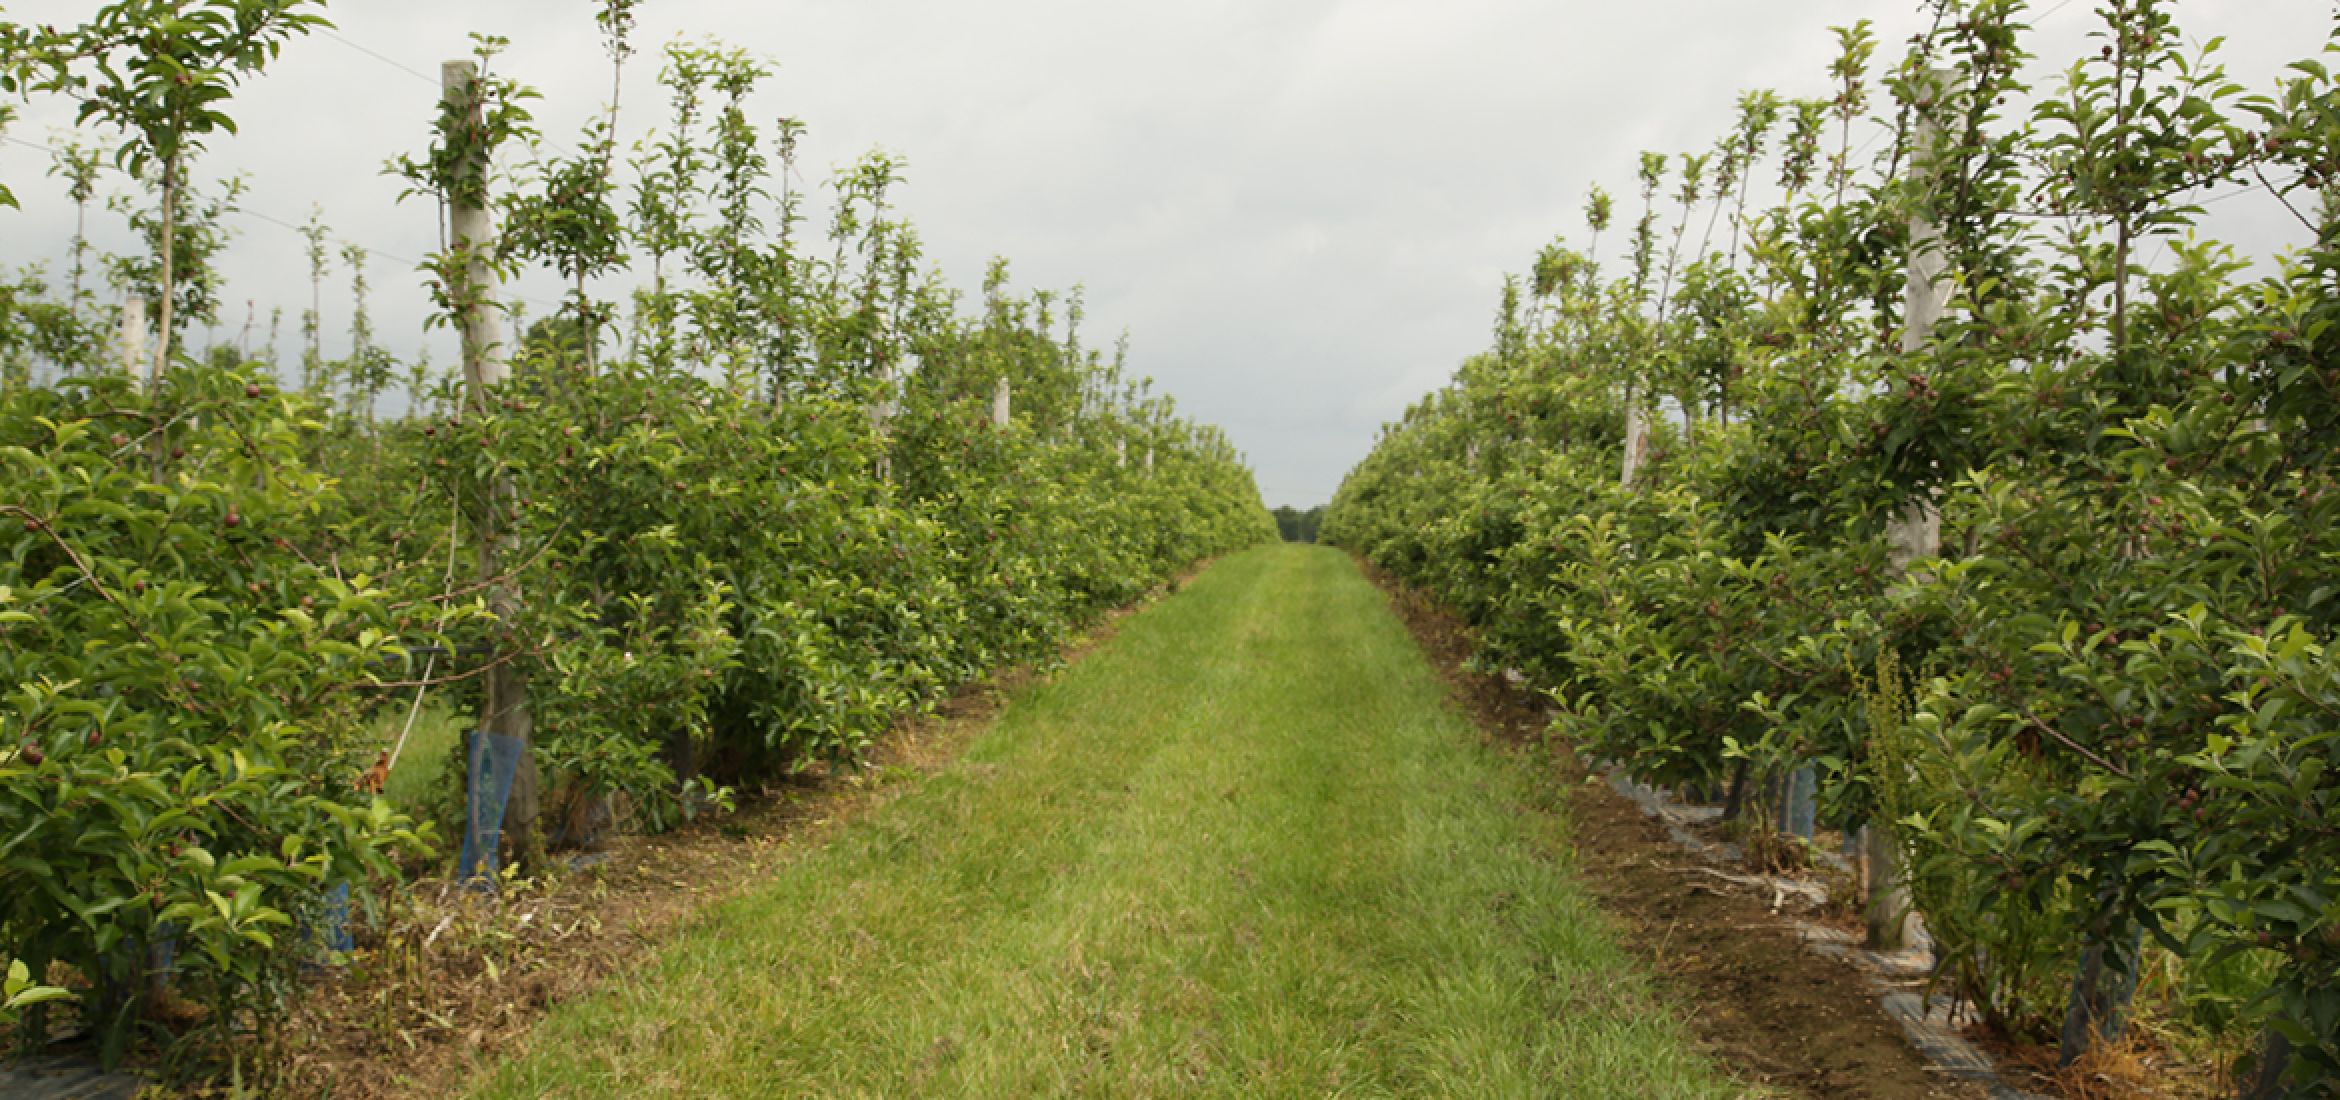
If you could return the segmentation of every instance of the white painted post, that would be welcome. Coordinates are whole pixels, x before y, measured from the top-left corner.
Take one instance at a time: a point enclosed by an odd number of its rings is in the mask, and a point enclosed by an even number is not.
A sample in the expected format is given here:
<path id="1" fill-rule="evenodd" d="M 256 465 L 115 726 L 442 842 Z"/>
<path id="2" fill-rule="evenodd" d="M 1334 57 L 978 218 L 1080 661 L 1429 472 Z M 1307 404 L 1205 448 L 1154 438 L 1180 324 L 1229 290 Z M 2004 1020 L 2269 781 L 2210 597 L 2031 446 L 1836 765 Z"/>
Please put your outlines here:
<path id="1" fill-rule="evenodd" d="M 1626 412 L 1625 435 L 1620 484 L 1629 490 L 1637 485 L 1647 449 L 1648 423 L 1640 405 L 1633 383 L 1629 378 L 1623 390 Z M 1675 787 L 1674 794 L 1685 803 L 1693 801 L 1691 785 L 1686 783 Z"/>
<path id="2" fill-rule="evenodd" d="M 119 327 L 119 350 L 123 367 L 132 380 L 134 389 L 142 389 L 147 373 L 146 337 L 147 333 L 146 303 L 143 297 L 131 294 L 123 303 Z"/>
<path id="3" fill-rule="evenodd" d="M 1011 383 L 1004 376 L 998 380 L 993 396 L 991 416 L 993 424 L 996 428 L 1004 429 L 1009 425 L 1011 414 Z"/>
<path id="4" fill-rule="evenodd" d="M 464 261 L 465 285 L 459 294 L 462 359 L 472 405 L 484 413 L 491 389 L 505 381 L 508 373 L 502 316 L 498 306 L 500 279 L 488 257 L 496 231 L 488 204 L 470 196 L 454 195 L 448 213 L 452 244 Z M 543 857 L 537 825 L 539 793 L 526 677 L 517 661 L 493 665 L 483 679 L 484 697 L 479 726 L 483 735 L 512 737 L 521 743 L 521 756 L 503 824 L 523 869 L 534 874 Z M 478 545 L 477 567 L 489 607 L 505 625 L 505 644 L 516 644 L 509 631 L 522 605 L 517 584 L 501 572 L 499 561 L 511 540 L 500 524 L 516 495 L 508 480 L 496 482 L 474 516 Z M 467 59 L 442 65 L 442 91 L 445 102 L 467 112 L 470 133 L 484 132 L 484 109 L 477 93 L 477 64 Z M 474 147 L 468 171 L 486 179 L 488 150 Z"/>
<path id="5" fill-rule="evenodd" d="M 1931 345 L 1936 326 L 1947 310 L 1951 290 L 1947 257 L 1938 227 L 1923 210 L 1911 214 L 1909 228 L 1911 245 L 1905 285 L 1905 311 L 1901 345 L 1903 353 L 1915 355 Z M 1889 823 L 1874 820 L 1867 828 L 1868 890 L 1866 922 L 1869 946 L 1884 950 L 1897 950 L 1907 945 L 1912 905 L 1902 868 L 1900 845 Z M 1889 559 L 1896 572 L 1906 573 L 1915 561 L 1936 556 L 1940 549 L 1940 516 L 1932 496 L 1921 495 L 1906 502 L 1887 530 Z M 1917 113 L 1912 146 L 1912 171 L 1925 171 L 1940 149 L 1939 113 L 1945 111 L 1955 89 L 1956 73 L 1938 68 L 1931 73 L 1936 109 Z"/>
<path id="6" fill-rule="evenodd" d="M 1934 330 L 1947 309 L 1951 290 L 1947 277 L 1948 259 L 1941 242 L 1939 230 L 1923 212 L 1912 214 L 1909 227 L 1911 246 L 1905 288 L 1905 314 L 1901 343 L 1904 354 L 1918 354 L 1932 342 Z M 1905 503 L 1899 515 L 1888 526 L 1889 557 L 1896 570 L 1906 570 L 1913 561 L 1937 555 L 1940 547 L 1940 516 L 1931 496 L 1918 496 Z M 1938 137 L 1937 123 L 1930 113 L 1920 113 L 1915 131 L 1916 156 L 1930 157 Z M 1937 87 L 1947 90 L 1953 74 L 1938 69 L 1934 75 Z"/>
<path id="7" fill-rule="evenodd" d="M 1920 353 L 1931 345 L 1937 325 L 1947 311 L 1951 292 L 1948 275 L 1948 260 L 1939 229 L 1923 210 L 1911 214 L 1909 226 L 1910 248 L 1905 285 L 1905 313 L 1900 348 L 1906 356 Z M 1940 518 L 1933 498 L 1920 495 L 1905 504 L 1900 515 L 1889 525 L 1888 536 L 1893 565 L 1900 571 L 1919 558 L 1935 556 L 1940 548 Z M 1913 136 L 1912 171 L 1928 170 L 1941 142 L 1938 116 L 1956 90 L 1956 73 L 1946 69 L 1935 69 L 1930 75 L 1935 94 L 1935 110 L 1918 112 Z"/>
<path id="8" fill-rule="evenodd" d="M 459 200 L 450 204 L 449 227 L 453 246 L 465 259 L 469 295 L 460 318 L 464 367 L 475 401 L 481 397 L 481 388 L 502 383 L 507 373 L 503 317 L 495 302 L 501 282 L 489 258 L 495 234 L 492 211 L 486 203 L 473 205 Z M 475 94 L 477 63 L 459 59 L 442 64 L 443 95 L 450 101 L 464 104 L 471 115 L 474 131 L 484 128 L 483 109 Z M 484 179 L 486 168 L 483 162 L 478 169 Z"/>

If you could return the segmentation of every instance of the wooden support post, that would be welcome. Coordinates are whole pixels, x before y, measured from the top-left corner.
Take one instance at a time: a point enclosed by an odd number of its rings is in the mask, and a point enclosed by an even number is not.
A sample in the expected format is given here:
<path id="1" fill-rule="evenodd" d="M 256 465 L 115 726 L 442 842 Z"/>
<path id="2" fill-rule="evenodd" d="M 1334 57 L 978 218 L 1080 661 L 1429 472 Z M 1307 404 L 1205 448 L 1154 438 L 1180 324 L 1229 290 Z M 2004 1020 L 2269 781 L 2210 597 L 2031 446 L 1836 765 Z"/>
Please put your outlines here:
<path id="1" fill-rule="evenodd" d="M 450 195 L 449 224 L 452 246 L 463 263 L 463 285 L 457 292 L 463 366 L 473 411 L 485 413 L 495 389 L 507 379 L 508 370 L 502 316 L 499 308 L 500 278 L 489 257 L 496 236 L 492 213 L 482 194 L 460 192 Z M 523 872 L 534 873 L 544 860 L 538 827 L 539 778 L 531 743 L 533 730 L 525 669 L 517 660 L 504 660 L 485 673 L 480 733 L 513 738 L 523 747 L 502 826 Z M 501 562 L 508 557 L 510 536 L 503 526 L 516 495 L 508 479 L 497 479 L 474 514 L 478 577 L 485 587 L 486 602 L 502 624 L 498 651 L 522 645 L 511 629 L 522 606 L 518 584 L 502 572 Z M 472 135 L 484 132 L 483 106 L 477 91 L 477 64 L 461 59 L 441 66 L 444 102 L 465 112 Z M 484 181 L 488 173 L 488 149 L 467 150 L 473 160 L 459 171 L 469 180 Z"/>

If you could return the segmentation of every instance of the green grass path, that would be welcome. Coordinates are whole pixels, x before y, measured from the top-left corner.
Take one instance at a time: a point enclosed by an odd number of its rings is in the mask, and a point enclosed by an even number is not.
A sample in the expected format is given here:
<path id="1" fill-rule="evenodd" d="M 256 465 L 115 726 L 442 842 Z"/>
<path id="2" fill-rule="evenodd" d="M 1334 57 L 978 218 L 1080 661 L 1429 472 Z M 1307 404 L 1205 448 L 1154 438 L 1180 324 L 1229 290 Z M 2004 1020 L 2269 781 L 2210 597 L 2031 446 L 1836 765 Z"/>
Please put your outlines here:
<path id="1" fill-rule="evenodd" d="M 1721 1097 L 1739 1092 L 1695 1053 L 1569 876 L 1564 832 L 1522 765 L 1482 746 L 1378 591 L 1338 552 L 1276 546 L 1224 560 L 1179 594 L 1126 621 L 1116 638 L 1048 683 L 1022 694 L 952 768 L 850 826 L 746 897 L 712 910 L 617 989 L 555 1011 L 521 1059 L 498 1068 L 476 1096 L 906 1097 L 1149 1096 Z"/>

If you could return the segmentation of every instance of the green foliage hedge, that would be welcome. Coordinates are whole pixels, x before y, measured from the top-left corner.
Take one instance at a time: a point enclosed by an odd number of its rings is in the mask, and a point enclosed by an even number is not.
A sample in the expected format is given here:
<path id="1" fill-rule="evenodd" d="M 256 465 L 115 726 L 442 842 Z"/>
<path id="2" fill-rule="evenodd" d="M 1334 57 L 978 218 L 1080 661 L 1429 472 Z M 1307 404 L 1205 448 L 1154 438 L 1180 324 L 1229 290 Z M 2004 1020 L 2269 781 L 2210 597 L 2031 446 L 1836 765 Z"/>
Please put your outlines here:
<path id="1" fill-rule="evenodd" d="M 123 206 L 153 254 L 98 257 L 77 237 L 68 282 L 31 269 L 0 284 L 0 948 L 32 980 L 65 965 L 111 1060 L 131 1046 L 166 983 L 202 1001 L 206 1039 L 236 1039 L 275 1020 L 302 962 L 318 959 L 327 890 L 353 886 L 357 908 L 433 863 L 442 834 L 371 794 L 388 756 L 380 713 L 432 690 L 474 713 L 488 675 L 524 678 L 544 799 L 537 820 L 506 819 L 518 856 L 533 865 L 537 835 L 574 836 L 611 817 L 656 830 L 728 798 L 727 786 L 853 761 L 884 729 L 992 669 L 1051 657 L 1073 632 L 1207 557 L 1274 537 L 1275 528 L 1234 448 L 1079 341 L 1079 296 L 1010 296 L 1003 264 L 968 317 L 889 203 L 900 163 L 876 153 L 839 175 L 828 241 L 808 246 L 792 157 L 801 123 L 760 130 L 749 105 L 764 64 L 721 46 L 673 44 L 659 73 L 672 115 L 625 161 L 610 114 L 595 116 L 572 155 L 535 144 L 513 173 L 480 171 L 499 143 L 535 143 L 526 88 L 492 70 L 498 42 L 480 42 L 482 123 L 446 104 L 426 155 L 397 162 L 417 196 L 496 207 L 505 236 L 431 255 L 422 272 L 446 323 L 487 297 L 478 275 L 543 265 L 574 283 L 557 312 L 523 328 L 508 378 L 435 380 L 426 363 L 406 364 L 403 402 L 381 407 L 398 365 L 367 319 L 364 249 L 343 247 L 357 299 L 346 358 L 329 358 L 312 308 L 297 369 L 220 344 L 193 354 L 186 330 L 217 321 L 217 256 L 234 199 L 198 200 L 202 136 L 230 128 L 231 91 L 320 21 L 314 0 L 197 0 L 161 21 L 148 0 L 119 0 L 76 27 L 0 26 L 0 93 L 73 102 L 140 174 Z M 169 303 L 151 336 L 169 350 L 125 371 L 106 335 L 128 315 L 81 276 L 89 262 L 117 273 L 119 291 Z M 623 72 L 632 3 L 608 0 L 595 21 Z M 79 146 L 65 176 L 86 209 L 100 162 Z M 319 291 L 334 251 L 315 221 L 305 231 Z M 630 302 L 596 300 L 590 278 L 632 274 Z M 8 1012 L 49 997 L 11 972 Z M 150 964 L 175 951 L 175 978 Z"/>
<path id="2" fill-rule="evenodd" d="M 399 655 L 386 594 L 369 579 L 304 552 L 342 512 L 332 480 L 302 461 L 301 437 L 317 427 L 311 407 L 246 371 L 193 368 L 171 372 L 151 395 L 110 374 L 0 394 L 0 548 L 0 683 L 7 684 L 0 741 L 0 935 L 34 971 L 64 961 L 97 984 L 106 1037 L 117 1048 L 128 1039 L 154 939 L 176 938 L 182 982 L 209 995 L 223 1025 L 285 979 L 284 962 L 298 957 L 295 918 L 312 912 L 323 884 L 386 874 L 390 855 L 426 841 L 400 814 L 353 792 L 362 689 Z"/>
<path id="3" fill-rule="evenodd" d="M 2267 93 L 2247 96 L 2183 39 L 2162 2 L 2108 3 L 2095 44 L 2027 118 L 2008 106 L 2024 59 L 2021 3 L 1960 3 L 1886 80 L 1893 140 L 1865 167 L 1847 138 L 1873 94 L 1866 29 L 1848 29 L 1829 95 L 1799 102 L 1750 93 L 1737 128 L 1708 155 L 1648 159 L 1625 271 L 1603 276 L 1594 254 L 1554 245 L 1506 296 L 1494 347 L 1390 427 L 1335 497 L 1323 535 L 1436 592 L 1479 626 L 1487 649 L 1560 701 L 1562 730 L 1648 781 L 1722 789 L 1805 763 L 1819 768 L 1826 819 L 1892 829 L 1954 985 L 2005 1030 L 2047 1036 L 2057 1029 L 2079 952 L 2097 947 L 2127 966 L 2134 934 L 2185 961 L 2172 997 L 2195 1025 L 2240 1036 L 2263 1023 L 2296 1046 L 2300 1087 L 2340 1075 L 2340 702 L 2330 656 L 2340 629 L 2335 457 L 2340 401 L 2334 274 L 2340 267 L 2340 92 L 2321 62 L 2304 60 Z M 2276 191 L 2304 220 L 2304 245 L 2255 269 L 2195 233 L 2197 195 Z M 1939 227 L 1950 313 L 1913 351 L 1900 344 L 1913 219 Z M 1925 502 L 1940 514 L 1940 554 L 1897 567 L 1893 525 Z M 1630 486 L 1621 479 L 1629 409 L 1651 422 L 1646 457 Z M 1913 119 L 1938 118 L 1940 144 L 1919 147 Z M 1590 228 L 1608 227 L 1610 200 L 1596 192 Z"/>

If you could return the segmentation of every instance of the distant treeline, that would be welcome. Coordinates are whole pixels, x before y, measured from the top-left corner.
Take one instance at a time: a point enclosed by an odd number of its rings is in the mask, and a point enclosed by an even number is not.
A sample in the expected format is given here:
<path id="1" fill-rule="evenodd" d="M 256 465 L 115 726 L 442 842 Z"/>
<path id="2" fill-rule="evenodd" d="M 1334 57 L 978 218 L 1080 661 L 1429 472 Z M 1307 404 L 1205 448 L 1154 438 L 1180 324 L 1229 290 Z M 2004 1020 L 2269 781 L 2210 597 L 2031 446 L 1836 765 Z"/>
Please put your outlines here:
<path id="1" fill-rule="evenodd" d="M 1304 511 L 1285 506 L 1280 506 L 1272 510 L 1282 538 L 1287 542 L 1310 543 L 1316 542 L 1325 507 L 1321 505 Z"/>

